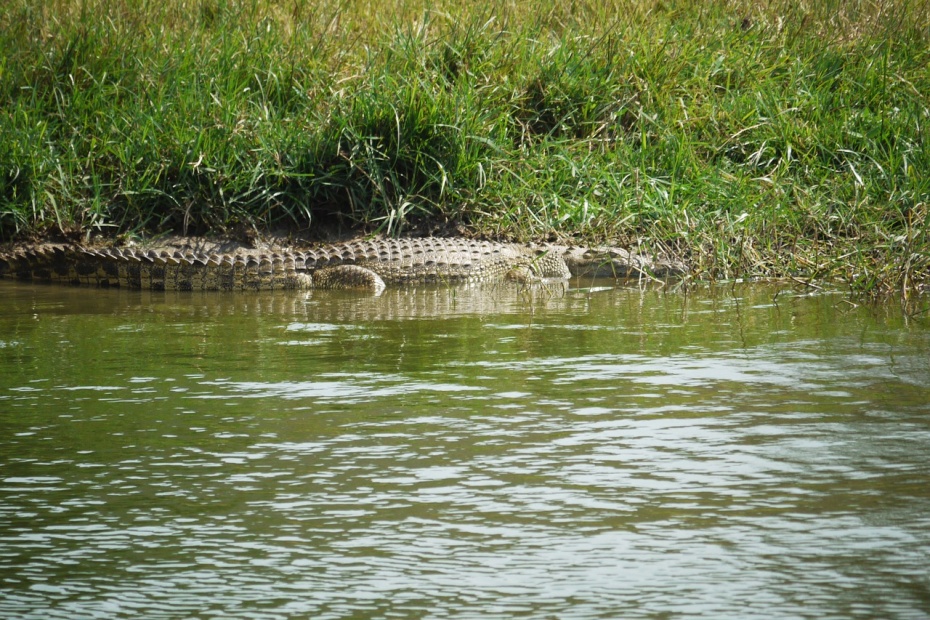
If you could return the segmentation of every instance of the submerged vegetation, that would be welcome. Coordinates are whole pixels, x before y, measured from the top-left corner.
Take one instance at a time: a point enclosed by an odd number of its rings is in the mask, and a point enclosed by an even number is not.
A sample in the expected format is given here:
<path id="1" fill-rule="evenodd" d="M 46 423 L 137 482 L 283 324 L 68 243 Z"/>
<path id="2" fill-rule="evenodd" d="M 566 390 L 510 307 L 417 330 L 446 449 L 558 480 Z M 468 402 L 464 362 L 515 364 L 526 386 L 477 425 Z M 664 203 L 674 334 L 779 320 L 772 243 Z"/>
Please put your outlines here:
<path id="1" fill-rule="evenodd" d="M 930 286 L 930 2 L 926 0 L 719 0 L 701 3 L 667 0 L 432 3 L 420 0 L 158 0 L 7 0 L 0 8 L 0 241 L 44 234 L 120 236 L 176 231 L 188 234 L 288 227 L 314 237 L 340 230 L 461 233 L 516 239 L 562 238 L 619 243 L 680 255 L 701 278 L 792 277 L 803 281 L 838 280 L 863 293 L 912 292 Z"/>

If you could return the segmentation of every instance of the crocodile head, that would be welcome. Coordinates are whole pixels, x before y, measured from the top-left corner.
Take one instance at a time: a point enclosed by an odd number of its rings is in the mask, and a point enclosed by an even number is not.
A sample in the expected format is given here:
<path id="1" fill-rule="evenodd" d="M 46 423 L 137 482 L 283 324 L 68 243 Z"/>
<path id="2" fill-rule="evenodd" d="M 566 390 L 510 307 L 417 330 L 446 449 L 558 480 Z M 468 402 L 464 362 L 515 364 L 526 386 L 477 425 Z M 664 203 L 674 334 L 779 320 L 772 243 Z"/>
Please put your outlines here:
<path id="1" fill-rule="evenodd" d="M 621 278 L 634 278 L 643 276 L 647 268 L 647 264 L 638 256 L 622 248 L 594 248 L 572 247 L 566 249 L 562 255 L 573 276 Z"/>

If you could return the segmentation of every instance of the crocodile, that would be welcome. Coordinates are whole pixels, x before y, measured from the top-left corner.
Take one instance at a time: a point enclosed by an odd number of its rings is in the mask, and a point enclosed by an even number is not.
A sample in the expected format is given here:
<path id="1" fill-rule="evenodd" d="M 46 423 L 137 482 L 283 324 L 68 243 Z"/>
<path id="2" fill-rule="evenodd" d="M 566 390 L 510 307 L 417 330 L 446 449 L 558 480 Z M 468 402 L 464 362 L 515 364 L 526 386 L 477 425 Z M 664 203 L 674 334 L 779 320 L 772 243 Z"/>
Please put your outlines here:
<path id="1" fill-rule="evenodd" d="M 98 248 L 76 244 L 45 244 L 0 251 L 0 278 L 11 277 L 21 280 L 102 287 L 160 290 L 201 290 L 362 289 L 379 293 L 387 286 L 430 283 L 448 283 L 510 280 L 527 283 L 553 281 L 584 275 L 621 278 L 674 275 L 679 271 L 673 264 L 658 264 L 622 248 L 593 249 L 553 244 L 517 244 L 457 238 L 424 238 L 359 240 L 323 245 L 314 248 L 261 250 L 239 248 L 227 252 L 214 249 L 144 249 L 109 247 Z"/>

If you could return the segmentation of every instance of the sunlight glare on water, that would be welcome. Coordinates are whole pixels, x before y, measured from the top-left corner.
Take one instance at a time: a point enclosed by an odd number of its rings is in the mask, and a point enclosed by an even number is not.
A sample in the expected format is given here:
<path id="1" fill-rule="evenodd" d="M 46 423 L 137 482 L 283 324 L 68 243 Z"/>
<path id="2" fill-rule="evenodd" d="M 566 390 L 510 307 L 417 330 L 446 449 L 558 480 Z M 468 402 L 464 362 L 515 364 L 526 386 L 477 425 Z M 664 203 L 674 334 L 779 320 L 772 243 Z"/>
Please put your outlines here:
<path id="1" fill-rule="evenodd" d="M 383 295 L 171 295 L 0 284 L 0 617 L 33 618 L 516 618 L 929 618 L 930 606 L 930 329 L 890 308 L 852 307 L 836 295 L 807 296 L 760 285 L 682 293 L 624 288 L 521 291 L 504 287 L 388 291 Z"/>

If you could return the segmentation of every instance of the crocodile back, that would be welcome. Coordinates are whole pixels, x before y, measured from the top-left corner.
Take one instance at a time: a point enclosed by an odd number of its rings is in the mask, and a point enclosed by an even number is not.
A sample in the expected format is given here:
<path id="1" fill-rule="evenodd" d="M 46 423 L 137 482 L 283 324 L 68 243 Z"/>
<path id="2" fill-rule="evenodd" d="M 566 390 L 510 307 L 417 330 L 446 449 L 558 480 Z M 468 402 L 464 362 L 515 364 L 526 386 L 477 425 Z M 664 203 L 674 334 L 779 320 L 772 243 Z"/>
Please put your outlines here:
<path id="1" fill-rule="evenodd" d="M 348 264 L 363 266 L 377 273 L 388 284 L 478 281 L 501 279 L 521 268 L 529 269 L 538 278 L 566 278 L 569 274 L 561 258 L 547 260 L 545 251 L 536 251 L 527 246 L 457 238 L 414 238 L 402 239 L 361 240 L 324 246 L 297 254 L 297 267 L 311 272 L 321 267 Z"/>

